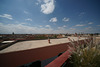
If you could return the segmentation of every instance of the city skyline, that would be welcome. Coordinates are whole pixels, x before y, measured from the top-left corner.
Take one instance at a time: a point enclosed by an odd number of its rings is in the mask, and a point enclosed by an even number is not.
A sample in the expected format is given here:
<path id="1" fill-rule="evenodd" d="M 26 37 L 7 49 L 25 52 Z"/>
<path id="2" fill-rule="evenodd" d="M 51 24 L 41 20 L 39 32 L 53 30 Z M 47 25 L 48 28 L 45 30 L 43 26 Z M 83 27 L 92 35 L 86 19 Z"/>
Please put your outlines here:
<path id="1" fill-rule="evenodd" d="M 100 13 L 99 15 L 100 9 L 100 1 L 98 0 L 65 0 L 0 0 L 0 34 L 11 34 L 13 31 L 16 34 L 48 34 L 65 33 L 73 33 L 77 32 L 77 33 L 81 32 L 90 33 L 100 33 Z"/>

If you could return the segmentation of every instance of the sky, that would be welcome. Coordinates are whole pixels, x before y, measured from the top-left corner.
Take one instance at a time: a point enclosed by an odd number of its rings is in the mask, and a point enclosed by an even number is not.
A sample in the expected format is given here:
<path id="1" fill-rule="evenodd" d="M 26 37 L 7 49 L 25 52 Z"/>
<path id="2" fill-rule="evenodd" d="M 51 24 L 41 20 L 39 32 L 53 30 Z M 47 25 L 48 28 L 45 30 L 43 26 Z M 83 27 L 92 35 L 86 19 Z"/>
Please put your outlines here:
<path id="1" fill-rule="evenodd" d="M 16 34 L 51 34 L 68 33 L 100 33 L 100 0 L 0 0 L 0 34 L 11 34 L 13 31 Z"/>

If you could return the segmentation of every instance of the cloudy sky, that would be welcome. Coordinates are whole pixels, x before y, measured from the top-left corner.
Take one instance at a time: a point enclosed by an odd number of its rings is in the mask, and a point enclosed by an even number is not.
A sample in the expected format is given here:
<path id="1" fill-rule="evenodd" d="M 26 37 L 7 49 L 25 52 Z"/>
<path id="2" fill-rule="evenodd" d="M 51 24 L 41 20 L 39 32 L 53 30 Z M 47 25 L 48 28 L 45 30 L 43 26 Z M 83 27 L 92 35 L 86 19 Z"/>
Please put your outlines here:
<path id="1" fill-rule="evenodd" d="M 9 34 L 13 32 L 14 32 L 18 34 L 48 34 L 57 33 L 73 33 L 77 32 L 77 33 L 81 32 L 88 33 L 100 33 L 100 0 L 0 0 L 0 34 Z"/>

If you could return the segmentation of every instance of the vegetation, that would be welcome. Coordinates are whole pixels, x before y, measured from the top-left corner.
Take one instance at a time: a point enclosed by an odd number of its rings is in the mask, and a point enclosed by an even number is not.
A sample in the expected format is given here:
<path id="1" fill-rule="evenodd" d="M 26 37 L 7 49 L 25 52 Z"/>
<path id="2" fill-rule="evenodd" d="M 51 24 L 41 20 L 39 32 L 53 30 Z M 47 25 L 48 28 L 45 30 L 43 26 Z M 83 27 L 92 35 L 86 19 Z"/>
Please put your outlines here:
<path id="1" fill-rule="evenodd" d="M 69 47 L 69 48 L 74 51 L 71 52 L 72 54 L 70 58 L 71 61 L 70 61 L 72 65 L 72 67 L 100 67 L 100 43 L 93 42 L 93 40 L 89 39 L 91 41 L 89 43 L 85 40 L 86 43 L 84 44 L 82 44 L 78 42 L 78 44 L 76 47 L 75 45 L 72 40 L 72 42 L 71 42 L 73 47 Z M 71 49 L 73 48 L 76 50 Z M 87 47 L 84 47 L 85 46 Z"/>

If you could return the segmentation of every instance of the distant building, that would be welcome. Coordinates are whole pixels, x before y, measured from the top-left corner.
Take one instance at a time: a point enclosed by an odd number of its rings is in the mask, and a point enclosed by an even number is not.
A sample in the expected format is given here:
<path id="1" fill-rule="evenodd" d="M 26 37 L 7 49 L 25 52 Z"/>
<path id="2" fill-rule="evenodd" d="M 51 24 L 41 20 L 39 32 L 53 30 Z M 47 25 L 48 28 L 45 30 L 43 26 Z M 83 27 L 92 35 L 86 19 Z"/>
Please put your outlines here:
<path id="1" fill-rule="evenodd" d="M 14 32 L 11 33 L 14 35 Z"/>

